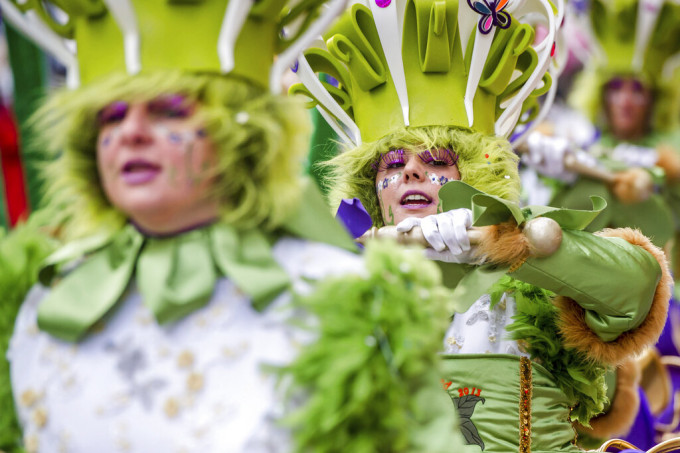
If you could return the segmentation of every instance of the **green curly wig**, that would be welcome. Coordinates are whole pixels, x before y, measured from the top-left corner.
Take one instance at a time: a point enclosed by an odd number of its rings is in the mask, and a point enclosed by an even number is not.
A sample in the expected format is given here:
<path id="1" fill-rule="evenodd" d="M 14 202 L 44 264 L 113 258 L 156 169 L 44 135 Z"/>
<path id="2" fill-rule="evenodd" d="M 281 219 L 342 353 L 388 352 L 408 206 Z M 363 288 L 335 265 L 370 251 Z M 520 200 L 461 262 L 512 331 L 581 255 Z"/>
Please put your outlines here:
<path id="1" fill-rule="evenodd" d="M 135 76 L 115 75 L 73 91 L 59 91 L 39 110 L 32 122 L 39 135 L 37 147 L 55 157 L 44 169 L 48 203 L 61 209 L 61 216 L 56 220 L 66 240 L 98 233 L 113 233 L 126 222 L 126 215 L 110 204 L 101 187 L 96 164 L 96 144 L 98 135 L 97 114 L 103 107 L 114 101 L 145 102 L 166 93 L 179 93 L 197 101 L 201 107 L 197 114 L 218 151 L 219 158 L 216 170 L 215 195 L 220 201 L 222 221 L 243 228 L 259 226 L 272 230 L 280 225 L 287 214 L 299 201 L 303 157 L 307 150 L 310 131 L 309 117 L 301 103 L 294 99 L 272 95 L 239 79 L 210 74 L 189 74 L 178 71 L 163 71 Z"/>
<path id="2" fill-rule="evenodd" d="M 489 194 L 516 202 L 519 198 L 518 157 L 512 150 L 507 140 L 473 131 L 469 129 L 440 126 L 429 127 L 403 128 L 375 142 L 365 143 L 358 147 L 347 151 L 321 165 L 329 167 L 329 175 L 325 183 L 329 190 L 329 200 L 332 208 L 336 210 L 342 199 L 358 197 L 371 216 L 375 226 L 380 227 L 384 225 L 376 191 L 376 170 L 373 165 L 381 154 L 393 149 L 402 149 L 413 152 L 418 152 L 428 149 L 449 148 L 459 155 L 457 164 L 462 181 Z"/>

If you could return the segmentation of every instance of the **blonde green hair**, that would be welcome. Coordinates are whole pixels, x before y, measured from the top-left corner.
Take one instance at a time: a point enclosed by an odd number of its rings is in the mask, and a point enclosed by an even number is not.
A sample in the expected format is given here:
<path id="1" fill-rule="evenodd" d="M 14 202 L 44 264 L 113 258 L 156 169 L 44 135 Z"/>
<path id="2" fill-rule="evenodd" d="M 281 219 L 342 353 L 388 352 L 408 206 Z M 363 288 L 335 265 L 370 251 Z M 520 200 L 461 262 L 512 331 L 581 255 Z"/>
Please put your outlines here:
<path id="1" fill-rule="evenodd" d="M 53 160 L 45 167 L 46 193 L 49 207 L 61 215 L 54 221 L 59 224 L 66 240 L 98 233 L 113 232 L 127 222 L 127 216 L 111 205 L 101 187 L 97 167 L 98 112 L 112 101 L 144 102 L 165 94 L 181 94 L 197 101 L 201 105 L 196 114 L 218 152 L 214 190 L 221 207 L 221 217 L 224 222 L 243 228 L 261 226 L 270 230 L 281 224 L 287 214 L 299 201 L 301 190 L 300 176 L 303 157 L 307 151 L 310 129 L 308 113 L 297 100 L 272 95 L 241 80 L 212 74 L 190 74 L 179 71 L 165 71 L 135 76 L 115 75 L 73 91 L 61 91 L 52 96 L 36 115 L 33 124 L 39 135 L 38 147 L 52 154 Z"/>
<path id="2" fill-rule="evenodd" d="M 325 183 L 329 189 L 329 201 L 335 211 L 343 198 L 359 198 L 371 216 L 375 226 L 379 227 L 384 225 L 376 191 L 376 173 L 375 164 L 382 153 L 395 149 L 401 149 L 412 152 L 418 152 L 429 149 L 444 148 L 450 149 L 458 155 L 457 165 L 462 181 L 489 194 L 516 202 L 519 198 L 518 159 L 507 140 L 466 129 L 441 126 L 429 126 L 431 127 L 403 128 L 377 141 L 367 143 L 338 155 L 323 165 L 329 168 L 329 175 Z"/>

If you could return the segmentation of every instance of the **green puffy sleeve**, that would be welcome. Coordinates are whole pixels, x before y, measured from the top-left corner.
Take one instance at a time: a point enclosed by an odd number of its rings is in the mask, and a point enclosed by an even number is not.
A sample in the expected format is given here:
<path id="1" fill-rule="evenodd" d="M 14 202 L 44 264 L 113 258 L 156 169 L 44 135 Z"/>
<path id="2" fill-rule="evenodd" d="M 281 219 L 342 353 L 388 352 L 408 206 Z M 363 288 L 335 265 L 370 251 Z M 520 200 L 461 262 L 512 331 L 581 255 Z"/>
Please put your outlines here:
<path id="1" fill-rule="evenodd" d="M 515 203 L 492 196 L 456 181 L 442 187 L 440 194 L 445 210 L 471 206 L 474 226 L 490 226 L 478 247 L 488 263 L 471 271 L 460 279 L 454 291 L 457 312 L 465 311 L 478 296 L 506 273 L 513 278 L 550 291 L 557 295 L 554 302 L 559 310 L 558 325 L 564 345 L 581 351 L 587 356 L 601 363 L 619 364 L 632 354 L 640 353 L 649 345 L 654 344 L 663 328 L 671 292 L 672 281 L 664 253 L 638 230 L 627 228 L 607 229 L 595 234 L 582 231 L 606 208 L 606 202 L 598 197 L 591 198 L 592 210 L 574 210 L 542 206 L 530 206 L 521 208 Z M 546 217 L 554 220 L 561 226 L 563 237 L 559 249 L 549 257 L 540 258 L 532 257 L 530 247 L 522 232 L 523 226 L 534 217 Z"/>
<path id="2" fill-rule="evenodd" d="M 623 333 L 639 327 L 647 316 L 662 274 L 660 265 L 653 255 L 640 246 L 635 245 L 620 237 L 604 237 L 581 231 L 563 230 L 562 244 L 556 253 L 546 258 L 530 258 L 516 271 L 508 275 L 574 300 L 585 310 L 585 324 L 604 341 L 613 341 Z"/>

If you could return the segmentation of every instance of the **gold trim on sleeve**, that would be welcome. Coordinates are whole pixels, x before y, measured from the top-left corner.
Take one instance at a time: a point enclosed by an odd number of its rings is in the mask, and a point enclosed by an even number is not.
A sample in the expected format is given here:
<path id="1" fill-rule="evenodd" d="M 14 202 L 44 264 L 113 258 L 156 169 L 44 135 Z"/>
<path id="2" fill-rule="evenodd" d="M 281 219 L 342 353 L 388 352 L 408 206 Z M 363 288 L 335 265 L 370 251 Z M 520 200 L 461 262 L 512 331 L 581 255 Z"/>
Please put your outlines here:
<path id="1" fill-rule="evenodd" d="M 531 453 L 531 410 L 532 388 L 532 369 L 531 360 L 525 357 L 520 357 L 520 391 L 519 414 L 519 453 Z"/>

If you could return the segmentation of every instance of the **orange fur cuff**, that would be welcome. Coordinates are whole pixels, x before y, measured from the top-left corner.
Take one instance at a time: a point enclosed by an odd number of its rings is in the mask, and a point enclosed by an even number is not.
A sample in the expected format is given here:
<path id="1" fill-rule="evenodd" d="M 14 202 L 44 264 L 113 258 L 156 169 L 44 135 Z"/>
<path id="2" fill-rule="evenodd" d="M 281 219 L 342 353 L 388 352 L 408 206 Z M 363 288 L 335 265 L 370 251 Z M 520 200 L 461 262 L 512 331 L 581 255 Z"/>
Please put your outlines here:
<path id="1" fill-rule="evenodd" d="M 655 344 L 665 324 L 671 291 L 672 279 L 664 253 L 639 231 L 627 228 L 608 229 L 596 234 L 606 237 L 619 237 L 634 245 L 641 247 L 651 254 L 660 265 L 662 276 L 656 288 L 652 303 L 645 319 L 640 326 L 619 336 L 616 340 L 609 342 L 604 341 L 587 326 L 585 319 L 585 310 L 576 302 L 569 298 L 560 296 L 555 299 L 555 304 L 560 309 L 559 327 L 565 346 L 579 350 L 591 359 L 601 363 L 616 365 L 620 364 L 632 355 L 640 354 L 647 347 Z"/>
<path id="2" fill-rule="evenodd" d="M 676 181 L 680 180 L 680 156 L 670 145 L 661 145 L 657 147 L 658 157 L 656 165 L 664 170 L 667 180 L 672 181 Z"/>
<path id="3" fill-rule="evenodd" d="M 482 237 L 476 249 L 476 256 L 484 258 L 485 262 L 501 265 L 521 265 L 530 255 L 530 247 L 528 241 L 514 220 L 510 220 L 499 224 L 482 227 L 483 232 Z"/>

